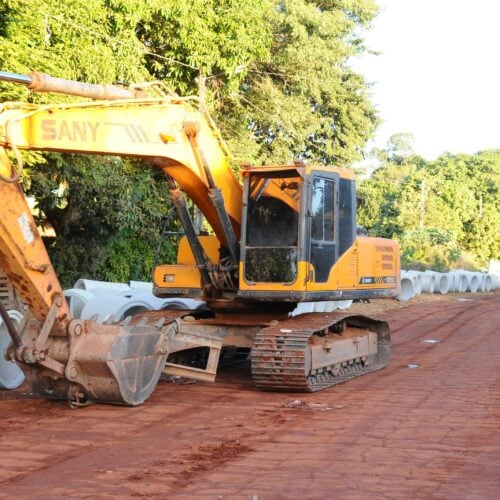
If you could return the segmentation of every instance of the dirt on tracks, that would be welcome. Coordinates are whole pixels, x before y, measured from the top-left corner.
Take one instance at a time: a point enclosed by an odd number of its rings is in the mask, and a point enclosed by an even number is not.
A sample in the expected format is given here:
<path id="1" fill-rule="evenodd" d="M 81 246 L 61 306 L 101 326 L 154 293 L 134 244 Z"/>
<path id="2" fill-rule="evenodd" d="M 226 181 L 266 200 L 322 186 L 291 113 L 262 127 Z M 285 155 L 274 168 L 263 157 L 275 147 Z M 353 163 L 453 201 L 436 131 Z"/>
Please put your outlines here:
<path id="1" fill-rule="evenodd" d="M 393 334 L 393 351 L 388 368 L 315 394 L 262 393 L 253 387 L 247 363 L 224 370 L 215 384 L 186 384 L 160 383 L 149 401 L 137 408 L 96 405 L 72 411 L 65 403 L 46 401 L 29 394 L 25 386 L 15 391 L 0 391 L 0 497 L 126 498 L 131 497 L 186 498 L 448 498 L 500 498 L 500 368 L 500 294 L 424 298 L 405 307 L 390 301 L 352 306 L 355 313 L 382 313 L 389 321 Z"/>

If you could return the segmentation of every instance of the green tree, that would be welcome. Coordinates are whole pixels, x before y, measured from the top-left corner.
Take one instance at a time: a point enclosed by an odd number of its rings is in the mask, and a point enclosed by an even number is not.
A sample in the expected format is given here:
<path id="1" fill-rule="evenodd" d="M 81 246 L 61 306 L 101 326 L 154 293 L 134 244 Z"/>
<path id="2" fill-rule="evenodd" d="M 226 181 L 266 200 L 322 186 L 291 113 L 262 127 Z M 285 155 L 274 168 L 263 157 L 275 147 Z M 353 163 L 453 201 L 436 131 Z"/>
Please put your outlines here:
<path id="1" fill-rule="evenodd" d="M 400 153 L 394 155 L 393 143 L 388 145 L 383 162 L 371 177 L 362 182 L 359 190 L 362 198 L 359 209 L 359 220 L 374 234 L 399 240 L 401 244 L 403 265 L 441 269 L 452 266 L 463 252 L 474 255 L 478 266 L 485 266 L 489 259 L 499 257 L 500 236 L 498 230 L 500 226 L 498 189 L 500 185 L 500 151 L 486 151 L 471 155 L 460 154 L 456 155 L 444 154 L 434 161 L 426 161 L 414 155 L 408 156 L 402 162 Z"/>
<path id="2" fill-rule="evenodd" d="M 289 162 L 295 158 L 347 166 L 360 157 L 361 149 L 377 123 L 375 110 L 368 99 L 366 82 L 349 67 L 349 58 L 365 50 L 359 29 L 367 27 L 378 11 L 374 0 L 332 0 L 321 2 L 302 0 L 100 0 L 7 0 L 0 5 L 0 68 L 24 74 L 34 69 L 60 77 L 96 83 L 127 83 L 161 79 L 182 95 L 204 92 L 207 107 L 211 110 L 237 160 L 266 163 Z M 25 183 L 29 193 L 40 196 L 39 207 L 58 231 L 58 236 L 48 248 L 65 284 L 80 276 L 111 279 L 147 278 L 151 255 L 143 246 L 155 246 L 158 238 L 148 231 L 158 231 L 161 219 L 172 209 L 164 199 L 164 182 L 146 166 L 119 159 L 39 154 L 26 154 L 27 173 Z M 43 103 L 73 101 L 73 97 L 29 93 L 25 87 L 0 83 L 0 99 Z M 171 252 L 163 258 L 173 258 Z"/>
<path id="3" fill-rule="evenodd" d="M 321 2 L 298 0 L 286 0 L 275 4 L 271 57 L 266 60 L 256 60 L 249 68 L 238 94 L 228 96 L 219 104 L 218 115 L 228 117 L 221 123 L 230 138 L 230 144 L 239 156 L 258 163 L 271 163 L 288 162 L 294 158 L 337 165 L 349 165 L 361 157 L 360 150 L 373 132 L 377 122 L 375 110 L 368 98 L 366 81 L 349 67 L 349 58 L 365 50 L 362 41 L 357 34 L 360 28 L 368 26 L 378 10 L 372 0 L 344 0 Z"/>

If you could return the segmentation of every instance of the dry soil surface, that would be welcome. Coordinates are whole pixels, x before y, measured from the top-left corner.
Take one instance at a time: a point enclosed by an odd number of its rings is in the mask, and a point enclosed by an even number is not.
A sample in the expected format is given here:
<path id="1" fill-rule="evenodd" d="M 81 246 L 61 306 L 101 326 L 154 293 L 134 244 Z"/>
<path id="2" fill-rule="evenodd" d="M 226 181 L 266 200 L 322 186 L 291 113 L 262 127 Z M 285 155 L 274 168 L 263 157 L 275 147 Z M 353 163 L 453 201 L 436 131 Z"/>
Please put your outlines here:
<path id="1" fill-rule="evenodd" d="M 45 401 L 30 394 L 26 386 L 14 391 L 0 391 L 0 498 L 119 498 L 138 497 L 219 499 L 224 498 L 319 498 L 463 498 L 486 499 L 500 498 L 500 294 L 429 296 L 405 304 L 388 301 L 354 305 L 352 311 L 386 316 L 393 332 L 393 352 L 388 368 L 315 394 L 264 393 L 253 388 L 247 363 L 223 370 L 215 384 L 201 383 L 186 384 L 160 383 L 150 400 L 138 408 L 96 405 L 73 411 L 63 402 Z"/>

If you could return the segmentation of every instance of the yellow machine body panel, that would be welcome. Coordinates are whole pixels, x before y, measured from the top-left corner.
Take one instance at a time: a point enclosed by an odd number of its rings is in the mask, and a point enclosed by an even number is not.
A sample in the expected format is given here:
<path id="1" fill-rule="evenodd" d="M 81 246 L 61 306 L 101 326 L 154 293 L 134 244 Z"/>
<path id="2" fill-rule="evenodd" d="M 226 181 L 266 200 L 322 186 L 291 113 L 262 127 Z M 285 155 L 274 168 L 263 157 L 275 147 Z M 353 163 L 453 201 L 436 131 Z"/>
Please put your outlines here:
<path id="1" fill-rule="evenodd" d="M 153 278 L 153 285 L 158 296 L 167 296 L 177 290 L 177 294 L 195 296 L 201 295 L 202 286 L 201 275 L 188 241 L 185 236 L 180 239 L 178 248 L 177 259 L 177 264 L 162 265 L 155 268 Z M 220 243 L 216 236 L 203 235 L 198 238 L 209 261 L 215 264 L 219 263 L 220 249 Z"/>

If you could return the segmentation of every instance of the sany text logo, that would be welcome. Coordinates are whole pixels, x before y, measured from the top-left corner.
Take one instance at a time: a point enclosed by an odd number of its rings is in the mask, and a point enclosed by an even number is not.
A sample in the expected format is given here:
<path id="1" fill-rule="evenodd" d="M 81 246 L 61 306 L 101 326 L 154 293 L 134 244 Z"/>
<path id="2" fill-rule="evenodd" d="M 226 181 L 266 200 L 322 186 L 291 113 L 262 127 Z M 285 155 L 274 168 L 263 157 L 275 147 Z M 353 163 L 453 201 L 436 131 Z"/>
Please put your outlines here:
<path id="1" fill-rule="evenodd" d="M 131 142 L 138 143 L 163 143 L 163 141 L 154 141 L 149 138 L 144 128 L 140 125 L 127 123 L 114 122 L 99 122 L 49 119 L 45 119 L 41 121 L 42 139 L 49 141 L 68 141 L 97 142 L 99 133 L 103 133 L 108 132 L 104 129 L 111 127 L 123 131 Z"/>

